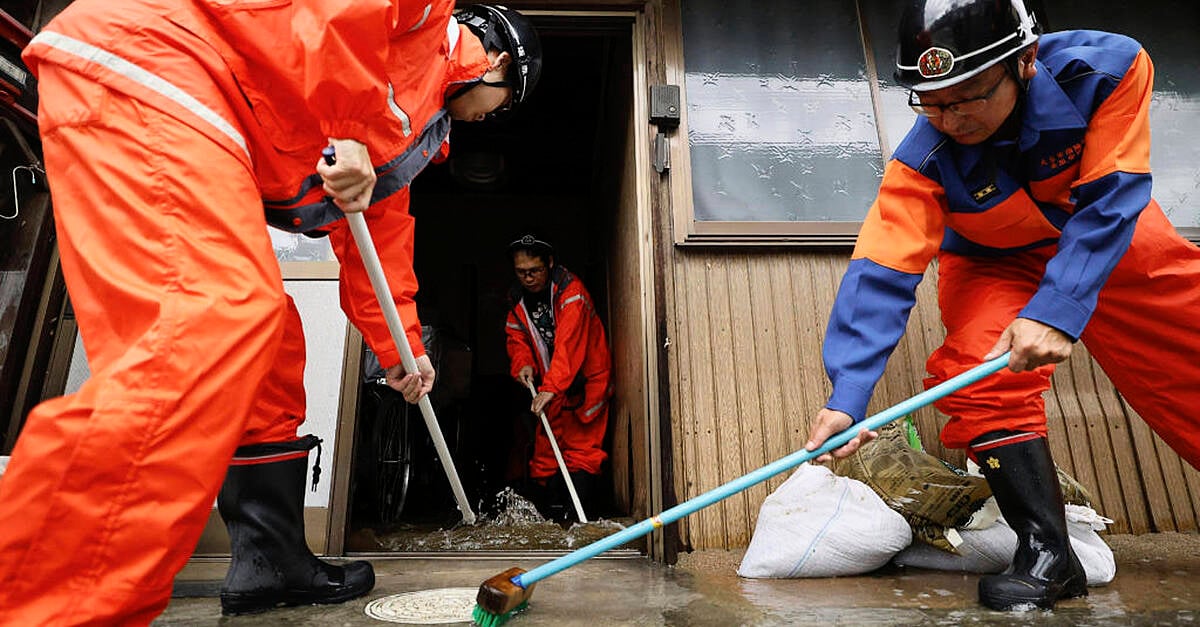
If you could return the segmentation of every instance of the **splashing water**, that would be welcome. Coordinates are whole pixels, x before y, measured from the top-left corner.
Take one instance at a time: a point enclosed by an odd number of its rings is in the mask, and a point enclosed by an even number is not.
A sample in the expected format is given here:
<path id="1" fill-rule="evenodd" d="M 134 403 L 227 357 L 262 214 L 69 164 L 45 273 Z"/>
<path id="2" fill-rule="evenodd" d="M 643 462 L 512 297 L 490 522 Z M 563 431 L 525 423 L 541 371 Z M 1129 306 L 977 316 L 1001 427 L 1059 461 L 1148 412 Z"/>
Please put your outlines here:
<path id="1" fill-rule="evenodd" d="M 544 519 L 533 504 L 509 487 L 496 495 L 497 511 L 493 516 L 481 516 L 474 525 L 460 524 L 451 528 L 431 531 L 410 526 L 378 534 L 375 538 L 376 543 L 384 550 L 402 552 L 504 550 L 568 550 L 586 545 L 625 528 L 621 523 L 604 519 L 592 521 L 586 524 L 574 523 L 565 529 L 558 523 Z"/>

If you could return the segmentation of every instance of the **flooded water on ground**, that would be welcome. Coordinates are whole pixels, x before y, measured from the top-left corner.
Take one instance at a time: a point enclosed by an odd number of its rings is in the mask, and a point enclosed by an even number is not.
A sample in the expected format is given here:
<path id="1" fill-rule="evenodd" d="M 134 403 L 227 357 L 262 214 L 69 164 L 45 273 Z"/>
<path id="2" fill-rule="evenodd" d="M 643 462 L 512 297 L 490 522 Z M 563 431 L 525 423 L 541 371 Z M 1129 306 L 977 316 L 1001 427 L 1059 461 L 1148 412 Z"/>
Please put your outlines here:
<path id="1" fill-rule="evenodd" d="M 576 549 L 626 528 L 622 522 L 603 519 L 582 524 L 577 522 L 561 523 L 545 519 L 531 502 L 510 489 L 506 489 L 496 496 L 497 511 L 490 515 L 480 515 L 475 524 L 440 525 L 436 523 L 404 523 L 384 529 L 366 529 L 357 531 L 350 539 L 351 549 L 357 551 L 421 552 L 444 552 L 548 550 L 557 551 Z"/>

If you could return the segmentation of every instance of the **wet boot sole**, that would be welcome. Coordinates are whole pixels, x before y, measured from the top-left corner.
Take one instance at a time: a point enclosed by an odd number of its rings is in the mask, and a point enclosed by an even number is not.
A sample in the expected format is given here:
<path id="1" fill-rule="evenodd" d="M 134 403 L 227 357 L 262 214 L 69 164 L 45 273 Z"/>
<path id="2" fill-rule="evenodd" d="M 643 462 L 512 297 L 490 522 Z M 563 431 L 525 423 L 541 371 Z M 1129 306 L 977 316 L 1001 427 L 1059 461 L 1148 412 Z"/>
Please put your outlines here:
<path id="1" fill-rule="evenodd" d="M 319 598 L 313 598 L 313 592 L 291 591 L 282 591 L 266 595 L 257 593 L 253 594 L 222 593 L 220 597 L 223 615 L 231 616 L 236 615 L 256 614 L 284 607 L 289 607 L 309 605 L 340 604 L 367 594 L 373 586 L 362 590 L 348 590 L 338 594 Z"/>
<path id="2" fill-rule="evenodd" d="M 996 611 L 1010 611 L 1031 606 L 1046 610 L 1052 610 L 1058 600 L 1084 597 L 1088 595 L 1088 591 L 1085 580 L 1078 583 L 1072 582 L 1067 584 L 1059 594 L 1032 598 L 1028 596 L 1021 596 L 991 593 L 985 590 L 981 579 L 979 590 L 979 600 L 982 605 Z"/>

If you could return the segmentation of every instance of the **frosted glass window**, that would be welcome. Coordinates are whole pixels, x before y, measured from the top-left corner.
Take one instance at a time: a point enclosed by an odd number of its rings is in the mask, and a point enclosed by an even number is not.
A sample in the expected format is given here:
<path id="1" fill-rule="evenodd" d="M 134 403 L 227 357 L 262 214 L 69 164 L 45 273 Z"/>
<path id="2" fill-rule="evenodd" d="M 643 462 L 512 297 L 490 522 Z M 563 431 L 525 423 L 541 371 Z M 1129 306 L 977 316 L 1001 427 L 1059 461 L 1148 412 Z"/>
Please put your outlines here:
<path id="1" fill-rule="evenodd" d="M 689 143 L 695 219 L 701 221 L 861 221 L 877 190 L 883 166 L 856 8 L 853 2 L 830 2 L 687 0 L 681 3 Z"/>
<path id="2" fill-rule="evenodd" d="M 908 104 L 908 89 L 898 84 L 893 78 L 898 26 L 902 7 L 892 0 L 859 0 L 865 26 L 877 70 L 880 119 L 879 123 L 884 132 L 885 154 L 889 157 L 903 139 L 917 119 L 917 115 Z"/>

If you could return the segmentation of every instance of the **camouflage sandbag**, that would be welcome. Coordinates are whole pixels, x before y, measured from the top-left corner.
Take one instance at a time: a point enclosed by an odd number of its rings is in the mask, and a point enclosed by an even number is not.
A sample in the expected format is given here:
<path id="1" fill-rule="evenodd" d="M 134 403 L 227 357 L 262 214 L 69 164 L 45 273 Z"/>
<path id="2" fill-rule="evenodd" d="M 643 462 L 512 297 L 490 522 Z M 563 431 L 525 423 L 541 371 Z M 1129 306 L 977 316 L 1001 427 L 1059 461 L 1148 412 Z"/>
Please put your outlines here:
<path id="1" fill-rule="evenodd" d="M 971 476 L 933 456 L 911 447 L 904 423 L 893 423 L 878 429 L 879 437 L 861 448 L 856 454 L 838 461 L 833 469 L 836 474 L 860 481 L 872 488 L 889 507 L 903 516 L 913 529 L 914 538 L 954 554 L 958 538 L 955 528 L 964 525 L 991 495 L 990 488 L 983 477 Z"/>

